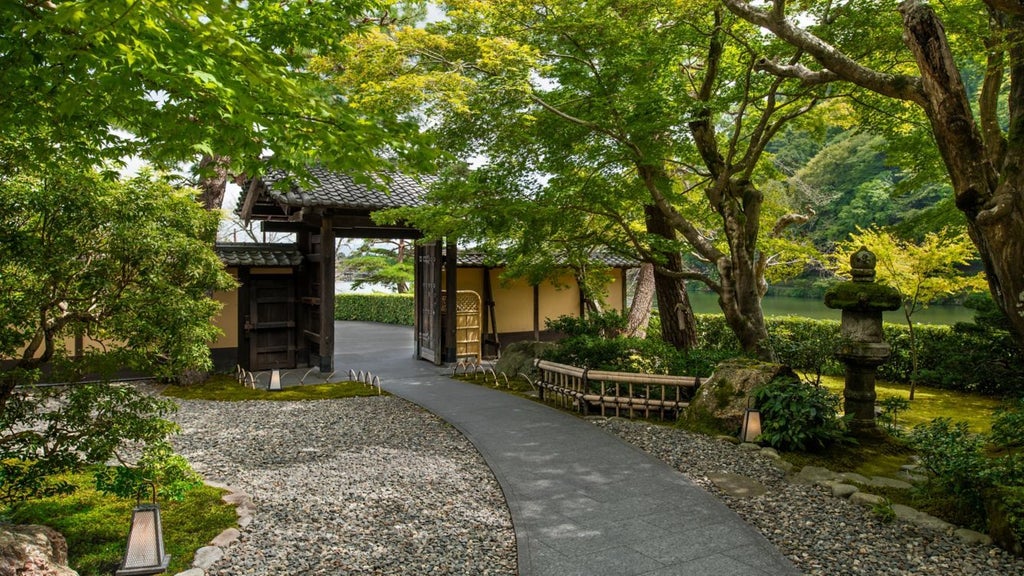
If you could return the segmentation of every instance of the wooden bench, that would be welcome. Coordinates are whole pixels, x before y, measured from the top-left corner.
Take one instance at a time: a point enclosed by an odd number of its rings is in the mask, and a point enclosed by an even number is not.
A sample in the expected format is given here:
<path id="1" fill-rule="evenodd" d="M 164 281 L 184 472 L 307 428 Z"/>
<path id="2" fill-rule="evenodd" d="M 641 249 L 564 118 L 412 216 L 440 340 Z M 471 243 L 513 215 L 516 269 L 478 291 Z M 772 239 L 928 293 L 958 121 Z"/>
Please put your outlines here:
<path id="1" fill-rule="evenodd" d="M 640 414 L 648 418 L 656 412 L 662 420 L 670 413 L 675 417 L 687 406 L 700 382 L 698 377 L 642 374 L 593 370 L 538 359 L 535 364 L 540 376 L 536 384 L 541 399 L 549 398 L 563 407 L 575 409 L 587 414 L 593 409 L 599 410 L 602 416 L 612 415 L 621 417 L 624 413 L 631 418 Z"/>

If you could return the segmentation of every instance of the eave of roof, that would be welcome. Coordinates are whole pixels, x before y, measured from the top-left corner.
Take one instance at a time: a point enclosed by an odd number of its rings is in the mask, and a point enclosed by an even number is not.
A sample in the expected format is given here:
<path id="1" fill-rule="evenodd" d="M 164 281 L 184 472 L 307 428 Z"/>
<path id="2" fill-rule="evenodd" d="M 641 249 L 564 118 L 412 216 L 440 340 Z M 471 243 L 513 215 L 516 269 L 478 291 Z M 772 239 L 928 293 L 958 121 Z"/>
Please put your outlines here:
<path id="1" fill-rule="evenodd" d="M 229 267 L 294 267 L 303 263 L 304 258 L 295 244 L 229 243 L 219 243 L 214 246 L 215 252 L 224 264 Z"/>
<path id="2" fill-rule="evenodd" d="M 495 263 L 483 253 L 469 250 L 461 250 L 457 252 L 457 266 L 464 267 L 503 267 L 504 263 Z M 634 268 L 639 266 L 639 261 L 614 254 L 604 253 L 593 254 L 590 260 L 601 263 L 612 268 Z"/>
<path id="3" fill-rule="evenodd" d="M 254 187 L 261 196 L 280 205 L 295 208 L 310 208 L 342 211 L 346 210 L 371 212 L 385 209 L 423 205 L 426 192 L 426 186 L 435 179 L 429 176 L 414 177 L 398 173 L 383 173 L 370 176 L 375 185 L 368 185 L 357 181 L 351 176 L 329 170 L 318 164 L 309 168 L 310 176 L 316 181 L 317 185 L 302 187 L 293 183 L 287 189 L 283 188 L 287 175 L 283 170 L 273 170 L 260 178 L 262 185 Z M 258 198 L 247 200 L 248 188 L 239 203 L 243 218 L 248 218 L 246 206 L 249 212 Z"/>

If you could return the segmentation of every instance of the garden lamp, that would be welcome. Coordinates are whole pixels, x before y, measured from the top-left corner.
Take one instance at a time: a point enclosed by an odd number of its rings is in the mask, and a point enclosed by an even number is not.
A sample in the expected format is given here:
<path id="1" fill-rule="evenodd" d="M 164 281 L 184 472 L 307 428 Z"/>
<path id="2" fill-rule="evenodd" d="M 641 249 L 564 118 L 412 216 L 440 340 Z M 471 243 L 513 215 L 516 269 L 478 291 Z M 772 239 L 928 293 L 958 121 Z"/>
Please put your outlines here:
<path id="1" fill-rule="evenodd" d="M 759 410 L 752 407 L 750 402 L 751 398 L 748 397 L 747 407 L 744 413 L 741 430 L 740 439 L 743 442 L 754 442 L 757 437 L 761 434 L 761 416 Z"/>
<path id="2" fill-rule="evenodd" d="M 115 576 L 138 576 L 153 575 L 163 573 L 167 569 L 170 557 L 165 554 L 163 541 L 159 507 L 156 503 L 155 492 L 154 488 L 153 502 L 149 504 L 139 504 L 133 509 L 131 523 L 125 555 L 121 565 L 115 572 Z"/>
<path id="3" fill-rule="evenodd" d="M 276 369 L 274 369 L 271 374 L 270 381 L 268 386 L 268 390 L 274 391 L 278 391 L 282 390 L 281 384 L 280 371 Z"/>

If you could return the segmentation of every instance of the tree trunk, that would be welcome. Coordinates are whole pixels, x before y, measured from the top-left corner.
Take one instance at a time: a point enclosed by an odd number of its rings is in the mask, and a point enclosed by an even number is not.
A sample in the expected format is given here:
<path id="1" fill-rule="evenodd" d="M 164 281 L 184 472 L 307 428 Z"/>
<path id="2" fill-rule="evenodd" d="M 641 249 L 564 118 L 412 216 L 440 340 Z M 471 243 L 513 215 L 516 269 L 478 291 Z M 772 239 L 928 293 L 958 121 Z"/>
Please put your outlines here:
<path id="1" fill-rule="evenodd" d="M 957 206 L 967 217 L 969 233 L 982 259 L 993 298 L 1009 319 L 1018 345 L 1024 350 L 1024 167 L 1024 49 L 1017 40 L 1009 49 L 1011 82 L 1009 99 L 1009 134 L 1005 141 L 985 142 L 977 126 L 967 93 L 954 60 L 941 22 L 931 7 L 918 0 L 909 0 L 900 5 L 905 31 L 904 38 L 913 53 L 922 76 L 922 86 L 926 97 L 925 110 L 931 123 L 936 142 L 952 182 Z M 1024 33 L 1024 23 L 1018 18 L 1006 18 L 1005 24 L 1008 37 L 1019 39 Z"/>
<path id="2" fill-rule="evenodd" d="M 228 178 L 227 168 L 228 164 L 228 158 L 223 156 L 214 156 L 204 155 L 198 163 L 200 178 L 198 186 L 201 192 L 200 200 L 207 210 L 217 210 L 222 207 Z"/>
<path id="3" fill-rule="evenodd" d="M 768 335 L 761 304 L 765 288 L 764 280 L 757 259 L 756 243 L 758 238 L 760 209 L 763 202 L 762 194 L 749 182 L 724 181 L 708 192 L 709 199 L 723 220 L 725 234 L 730 250 L 715 260 L 719 275 L 719 303 L 727 323 L 736 335 L 743 350 L 765 360 L 772 360 L 770 350 L 767 346 Z"/>
<path id="4" fill-rule="evenodd" d="M 655 294 L 654 265 L 650 263 L 642 263 L 636 281 L 636 286 L 627 321 L 626 337 L 646 338 L 652 305 Z"/>
<path id="5" fill-rule="evenodd" d="M 918 376 L 918 351 L 916 338 L 916 334 L 910 313 L 908 313 L 906 307 L 904 307 L 905 316 L 908 327 L 909 341 L 912 364 L 912 368 L 909 391 L 909 400 L 913 401 L 915 397 L 916 384 Z"/>
<path id="6" fill-rule="evenodd" d="M 682 258 L 678 251 L 666 251 L 661 253 L 663 260 L 654 271 L 654 282 L 661 323 L 662 338 L 677 349 L 686 350 L 695 348 L 698 344 L 695 320 L 684 282 L 681 278 L 672 274 L 683 272 Z M 675 241 L 675 232 L 665 216 L 656 206 L 648 205 L 645 208 L 647 232 Z"/>

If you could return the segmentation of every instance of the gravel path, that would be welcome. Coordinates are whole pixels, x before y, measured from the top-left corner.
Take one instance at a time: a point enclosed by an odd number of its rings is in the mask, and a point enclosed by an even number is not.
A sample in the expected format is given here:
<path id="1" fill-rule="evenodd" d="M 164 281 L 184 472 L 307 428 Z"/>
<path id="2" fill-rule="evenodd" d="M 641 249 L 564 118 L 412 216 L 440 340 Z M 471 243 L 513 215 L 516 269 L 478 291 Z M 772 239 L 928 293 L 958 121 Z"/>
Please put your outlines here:
<path id="1" fill-rule="evenodd" d="M 454 428 L 400 398 L 390 396 L 296 403 L 258 402 L 231 403 L 183 401 L 175 418 L 184 429 L 174 444 L 205 477 L 247 491 L 256 505 L 254 520 L 208 575 L 352 574 L 423 575 L 512 575 L 516 573 L 516 544 L 508 510 L 498 484 L 477 452 Z M 954 537 L 901 522 L 883 523 L 869 510 L 833 496 L 823 488 L 789 483 L 767 460 L 724 442 L 669 427 L 616 419 L 594 419 L 594 423 L 669 464 L 718 497 L 763 533 L 807 575 L 904 575 L 909 574 L 1024 575 L 1024 560 L 995 547 L 965 545 Z M 717 490 L 706 475 L 721 471 L 747 475 L 767 486 L 768 494 L 753 498 L 733 498 Z"/>
<path id="2" fill-rule="evenodd" d="M 516 543 L 508 511 L 498 484 L 473 446 L 452 427 L 412 404 L 393 396 L 305 402 L 217 402 L 179 401 L 181 408 L 175 417 L 183 431 L 173 443 L 204 477 L 248 492 L 257 508 L 250 526 L 242 531 L 241 542 L 227 548 L 225 557 L 206 572 L 210 575 L 367 574 L 408 575 L 510 575 L 516 572 Z"/>
<path id="3" fill-rule="evenodd" d="M 999 548 L 962 544 L 958 538 L 898 521 L 886 525 L 868 509 L 833 496 L 822 487 L 789 483 L 767 459 L 741 450 L 732 444 L 673 428 L 617 419 L 593 421 L 628 442 L 663 460 L 718 497 L 747 521 L 755 526 L 807 575 L 884 575 L 939 574 L 1008 576 L 1024 574 L 1024 559 L 1015 557 Z M 721 471 L 744 475 L 756 479 L 768 488 L 768 494 L 752 498 L 733 498 L 716 489 L 706 475 Z"/>

